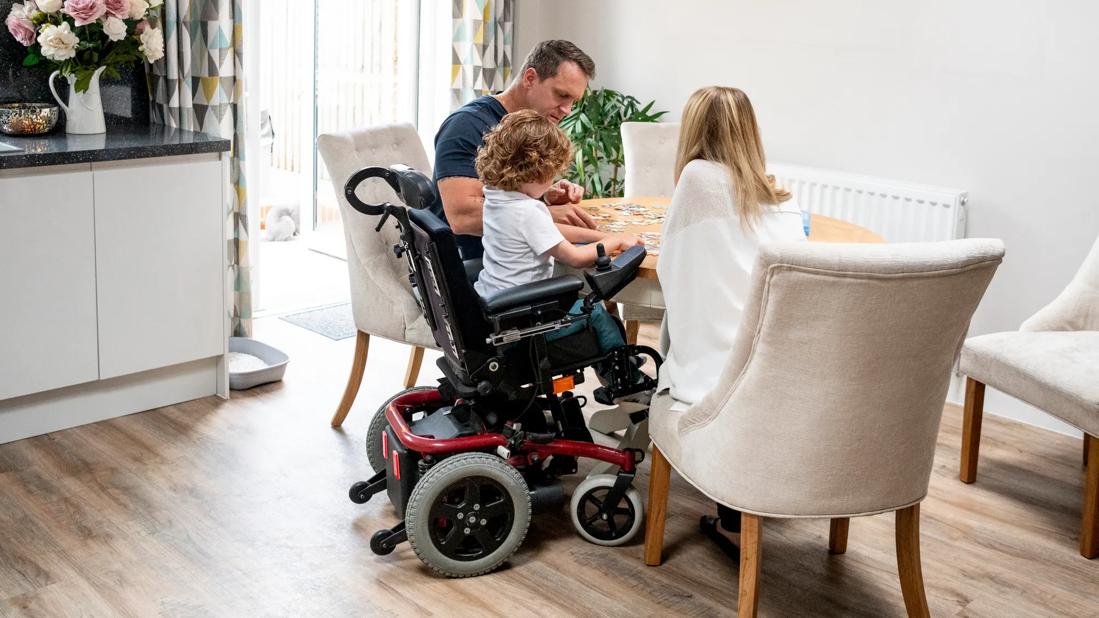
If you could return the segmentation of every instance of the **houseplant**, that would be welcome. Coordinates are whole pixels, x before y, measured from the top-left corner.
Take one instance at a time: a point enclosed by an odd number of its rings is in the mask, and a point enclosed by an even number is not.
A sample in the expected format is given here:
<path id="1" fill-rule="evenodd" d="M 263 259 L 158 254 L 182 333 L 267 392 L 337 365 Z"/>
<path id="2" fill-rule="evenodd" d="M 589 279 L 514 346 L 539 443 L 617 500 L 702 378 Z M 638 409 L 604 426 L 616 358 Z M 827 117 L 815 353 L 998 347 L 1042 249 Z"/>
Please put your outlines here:
<path id="1" fill-rule="evenodd" d="M 117 66 L 143 59 L 150 63 L 164 56 L 163 30 L 157 25 L 162 0 L 26 0 L 22 3 L 14 3 L 4 22 L 9 32 L 27 51 L 23 66 L 34 66 L 44 61 L 54 70 L 49 79 L 52 92 L 66 112 L 66 131 L 70 133 L 103 133 L 105 129 L 99 86 L 99 76 L 119 77 Z M 68 106 L 63 102 L 54 88 L 53 81 L 58 74 L 64 76 L 69 83 Z"/>
<path id="2" fill-rule="evenodd" d="M 667 111 L 651 112 L 654 100 L 642 106 L 638 99 L 611 89 L 588 90 L 576 103 L 571 113 L 562 120 L 560 125 L 575 145 L 574 160 L 566 176 L 571 181 L 584 187 L 586 195 L 593 198 L 622 196 L 623 182 L 620 173 L 623 166 L 623 155 L 620 129 L 622 122 L 656 122 Z"/>

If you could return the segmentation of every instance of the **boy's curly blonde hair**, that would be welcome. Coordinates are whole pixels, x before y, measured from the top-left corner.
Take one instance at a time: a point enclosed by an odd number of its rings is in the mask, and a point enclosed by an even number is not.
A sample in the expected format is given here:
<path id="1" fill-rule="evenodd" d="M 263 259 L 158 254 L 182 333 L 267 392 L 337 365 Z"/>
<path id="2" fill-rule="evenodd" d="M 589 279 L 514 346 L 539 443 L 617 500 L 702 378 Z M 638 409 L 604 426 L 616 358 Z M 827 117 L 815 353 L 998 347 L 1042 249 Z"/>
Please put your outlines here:
<path id="1" fill-rule="evenodd" d="M 552 122 L 533 110 L 520 110 L 506 115 L 503 121 L 484 136 L 484 144 L 477 150 L 476 169 L 482 182 L 488 186 L 507 191 L 518 191 L 523 183 L 550 181 L 568 166 L 572 157 L 572 144 L 564 132 Z"/>

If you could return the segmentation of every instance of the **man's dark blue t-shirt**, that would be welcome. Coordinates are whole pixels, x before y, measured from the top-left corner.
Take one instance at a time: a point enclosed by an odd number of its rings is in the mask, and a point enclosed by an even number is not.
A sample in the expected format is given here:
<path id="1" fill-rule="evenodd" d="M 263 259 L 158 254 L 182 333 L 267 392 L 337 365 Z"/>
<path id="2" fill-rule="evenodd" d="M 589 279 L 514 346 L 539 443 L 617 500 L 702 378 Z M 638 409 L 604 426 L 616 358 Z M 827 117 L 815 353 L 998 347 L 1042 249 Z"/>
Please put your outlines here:
<path id="1" fill-rule="evenodd" d="M 484 135 L 498 124 L 508 112 L 493 96 L 485 95 L 470 102 L 455 111 L 443 122 L 435 138 L 435 155 L 434 178 L 436 185 L 435 201 L 429 209 L 437 216 L 447 222 L 437 187 L 439 180 L 450 177 L 478 178 L 475 163 L 478 148 L 483 144 Z M 483 253 L 481 237 L 469 235 L 457 235 L 456 240 L 463 259 L 480 258 Z"/>

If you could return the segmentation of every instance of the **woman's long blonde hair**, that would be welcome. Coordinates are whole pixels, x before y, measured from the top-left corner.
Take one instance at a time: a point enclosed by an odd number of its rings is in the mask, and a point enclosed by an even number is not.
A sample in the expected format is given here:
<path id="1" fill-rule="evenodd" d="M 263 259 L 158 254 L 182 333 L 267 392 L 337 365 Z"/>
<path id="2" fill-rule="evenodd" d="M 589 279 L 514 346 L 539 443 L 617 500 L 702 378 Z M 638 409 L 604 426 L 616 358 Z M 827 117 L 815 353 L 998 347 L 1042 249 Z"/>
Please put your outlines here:
<path id="1" fill-rule="evenodd" d="M 702 159 L 721 164 L 728 169 L 733 188 L 735 208 L 743 224 L 750 227 L 761 218 L 765 205 L 774 205 L 790 199 L 791 193 L 775 186 L 774 177 L 766 174 L 765 156 L 755 115 L 750 101 L 744 92 L 735 88 L 711 86 L 697 90 L 692 95 L 684 107 L 675 168 L 675 180 L 677 184 L 684 168 L 691 160 Z"/>

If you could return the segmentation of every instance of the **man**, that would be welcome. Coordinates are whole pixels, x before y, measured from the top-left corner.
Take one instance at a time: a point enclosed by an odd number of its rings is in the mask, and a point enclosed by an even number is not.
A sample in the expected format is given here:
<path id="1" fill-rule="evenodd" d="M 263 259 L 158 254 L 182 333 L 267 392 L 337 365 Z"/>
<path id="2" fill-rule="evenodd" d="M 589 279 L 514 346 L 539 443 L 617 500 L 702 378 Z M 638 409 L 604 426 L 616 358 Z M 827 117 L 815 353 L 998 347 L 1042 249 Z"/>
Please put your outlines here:
<path id="1" fill-rule="evenodd" d="M 435 164 L 436 200 L 429 209 L 448 224 L 457 235 L 457 242 L 463 259 L 480 258 L 483 253 L 481 242 L 484 194 L 475 167 L 476 150 L 482 145 L 484 136 L 508 113 L 523 109 L 532 109 L 557 123 L 570 113 L 573 105 L 583 94 L 595 73 L 594 61 L 573 44 L 562 40 L 549 40 L 538 43 L 530 53 L 517 77 L 507 89 L 498 95 L 485 95 L 468 103 L 451 114 L 442 124 L 435 138 Z M 543 197 L 564 237 L 573 242 L 597 241 L 602 235 L 594 231 L 595 221 L 577 204 L 583 196 L 583 187 L 560 179 Z"/>

